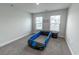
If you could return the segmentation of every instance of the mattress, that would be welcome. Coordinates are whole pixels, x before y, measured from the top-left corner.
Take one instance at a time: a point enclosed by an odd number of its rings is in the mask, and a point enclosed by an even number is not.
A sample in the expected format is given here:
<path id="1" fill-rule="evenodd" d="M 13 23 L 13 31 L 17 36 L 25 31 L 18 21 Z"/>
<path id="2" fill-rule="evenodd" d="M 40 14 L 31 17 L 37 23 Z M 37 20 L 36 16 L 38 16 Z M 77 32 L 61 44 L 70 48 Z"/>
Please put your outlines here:
<path id="1" fill-rule="evenodd" d="M 48 36 L 40 35 L 37 39 L 33 40 L 40 43 L 44 43 L 45 42 L 45 38 Z"/>

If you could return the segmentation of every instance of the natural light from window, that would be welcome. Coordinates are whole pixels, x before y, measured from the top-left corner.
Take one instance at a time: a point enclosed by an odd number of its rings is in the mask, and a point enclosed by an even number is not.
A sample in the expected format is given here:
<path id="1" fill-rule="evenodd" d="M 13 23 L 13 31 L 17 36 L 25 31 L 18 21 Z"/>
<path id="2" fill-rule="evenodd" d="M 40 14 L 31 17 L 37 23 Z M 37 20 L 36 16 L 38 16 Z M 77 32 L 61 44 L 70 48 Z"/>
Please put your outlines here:
<path id="1" fill-rule="evenodd" d="M 56 15 L 54 16 L 50 16 L 50 31 L 55 31 L 59 32 L 60 30 L 60 15 Z"/>
<path id="2" fill-rule="evenodd" d="M 35 22 L 36 26 L 36 30 L 42 30 L 43 25 L 42 27 L 43 20 L 43 17 L 36 17 Z"/>

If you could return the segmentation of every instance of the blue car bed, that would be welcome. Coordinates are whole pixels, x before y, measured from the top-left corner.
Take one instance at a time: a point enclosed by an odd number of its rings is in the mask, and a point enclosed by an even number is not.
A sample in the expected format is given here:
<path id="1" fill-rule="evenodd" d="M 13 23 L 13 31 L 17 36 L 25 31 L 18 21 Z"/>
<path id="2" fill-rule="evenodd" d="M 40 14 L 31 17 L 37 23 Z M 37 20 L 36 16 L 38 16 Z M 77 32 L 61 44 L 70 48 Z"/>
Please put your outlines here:
<path id="1" fill-rule="evenodd" d="M 28 43 L 29 46 L 36 49 L 42 50 L 46 47 L 49 40 L 52 34 L 53 33 L 49 32 L 40 31 L 36 33 L 29 38 Z"/>

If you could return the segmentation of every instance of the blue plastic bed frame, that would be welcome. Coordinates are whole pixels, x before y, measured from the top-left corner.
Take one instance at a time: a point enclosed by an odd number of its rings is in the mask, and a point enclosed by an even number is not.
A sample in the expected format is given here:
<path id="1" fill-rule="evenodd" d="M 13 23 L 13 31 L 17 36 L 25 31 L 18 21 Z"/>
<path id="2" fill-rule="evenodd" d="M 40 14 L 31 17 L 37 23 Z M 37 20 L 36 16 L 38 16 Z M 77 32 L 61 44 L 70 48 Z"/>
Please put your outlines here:
<path id="1" fill-rule="evenodd" d="M 28 41 L 28 45 L 33 48 L 40 50 L 44 50 L 44 49 L 47 45 L 50 38 L 52 34 L 51 32 L 46 32 L 40 31 L 36 33 L 30 37 Z M 40 36 L 41 35 L 47 35 L 47 37 L 43 39 L 46 40 L 42 43 L 34 41 L 34 40 Z"/>

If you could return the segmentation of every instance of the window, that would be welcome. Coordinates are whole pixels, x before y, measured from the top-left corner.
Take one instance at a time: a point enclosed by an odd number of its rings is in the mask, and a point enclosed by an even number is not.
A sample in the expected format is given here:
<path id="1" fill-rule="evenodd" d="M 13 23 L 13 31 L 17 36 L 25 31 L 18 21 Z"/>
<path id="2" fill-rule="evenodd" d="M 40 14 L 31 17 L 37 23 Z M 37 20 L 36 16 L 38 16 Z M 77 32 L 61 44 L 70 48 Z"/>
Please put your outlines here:
<path id="1" fill-rule="evenodd" d="M 59 33 L 60 27 L 60 15 L 55 15 L 57 16 L 50 16 L 50 31 L 58 31 Z"/>
<path id="2" fill-rule="evenodd" d="M 35 21 L 36 27 L 37 30 L 41 30 L 42 29 L 43 17 L 36 17 Z"/>

